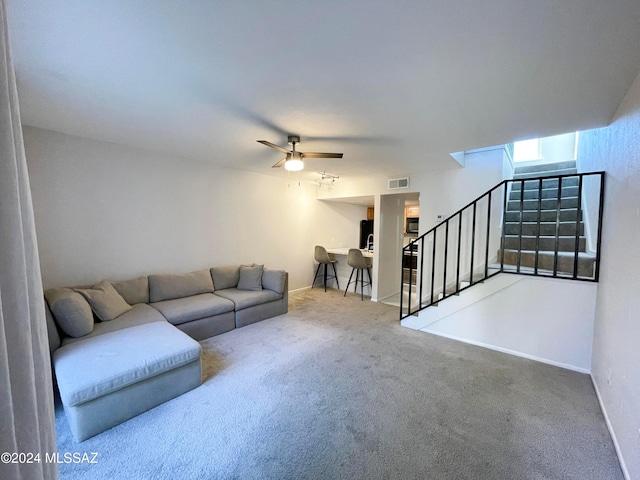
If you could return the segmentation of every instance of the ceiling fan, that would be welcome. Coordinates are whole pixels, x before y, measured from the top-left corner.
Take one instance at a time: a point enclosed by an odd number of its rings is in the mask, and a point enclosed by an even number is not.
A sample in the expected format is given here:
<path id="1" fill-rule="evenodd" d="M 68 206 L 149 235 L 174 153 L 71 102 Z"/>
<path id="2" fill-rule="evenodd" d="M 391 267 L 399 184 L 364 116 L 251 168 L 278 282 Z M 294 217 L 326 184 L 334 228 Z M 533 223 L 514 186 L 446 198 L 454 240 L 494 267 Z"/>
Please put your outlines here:
<path id="1" fill-rule="evenodd" d="M 286 154 L 286 157 L 274 164 L 272 168 L 280 167 L 284 165 L 285 169 L 289 171 L 301 171 L 304 167 L 303 159 L 308 158 L 342 158 L 343 154 L 339 153 L 300 152 L 296 150 L 296 144 L 300 142 L 300 137 L 295 135 L 288 135 L 288 143 L 293 146 L 291 150 L 279 146 L 265 140 L 258 140 L 258 142 Z"/>

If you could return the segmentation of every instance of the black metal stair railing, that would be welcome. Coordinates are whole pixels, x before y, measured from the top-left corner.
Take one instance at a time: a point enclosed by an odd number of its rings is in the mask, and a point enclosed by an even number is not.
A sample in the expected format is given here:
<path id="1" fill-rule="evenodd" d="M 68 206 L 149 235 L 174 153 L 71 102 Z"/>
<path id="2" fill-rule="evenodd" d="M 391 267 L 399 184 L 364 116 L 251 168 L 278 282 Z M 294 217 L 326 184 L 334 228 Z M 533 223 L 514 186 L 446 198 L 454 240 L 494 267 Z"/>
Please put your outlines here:
<path id="1" fill-rule="evenodd" d="M 520 274 L 596 282 L 599 278 L 600 248 L 604 190 L 604 172 L 592 172 L 527 178 L 503 181 L 447 218 L 403 248 L 400 305 L 400 320 L 413 315 L 492 277 L 500 273 Z"/>

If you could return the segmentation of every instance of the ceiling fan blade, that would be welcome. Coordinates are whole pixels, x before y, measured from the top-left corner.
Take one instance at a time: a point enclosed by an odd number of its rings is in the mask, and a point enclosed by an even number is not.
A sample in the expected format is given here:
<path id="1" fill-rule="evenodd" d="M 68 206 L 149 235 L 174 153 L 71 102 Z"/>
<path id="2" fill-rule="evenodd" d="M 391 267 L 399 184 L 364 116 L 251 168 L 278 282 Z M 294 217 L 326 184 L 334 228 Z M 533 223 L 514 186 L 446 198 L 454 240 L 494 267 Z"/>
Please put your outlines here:
<path id="1" fill-rule="evenodd" d="M 272 168 L 276 168 L 281 167 L 286 163 L 287 159 L 287 157 L 284 158 L 272 166 Z"/>
<path id="2" fill-rule="evenodd" d="M 285 154 L 289 154 L 291 151 L 279 146 L 265 140 L 258 140 L 257 142 L 267 146 L 275 149 Z"/>
<path id="3" fill-rule="evenodd" d="M 330 153 L 310 152 L 301 152 L 303 158 L 343 158 L 343 154 L 341 153 Z"/>

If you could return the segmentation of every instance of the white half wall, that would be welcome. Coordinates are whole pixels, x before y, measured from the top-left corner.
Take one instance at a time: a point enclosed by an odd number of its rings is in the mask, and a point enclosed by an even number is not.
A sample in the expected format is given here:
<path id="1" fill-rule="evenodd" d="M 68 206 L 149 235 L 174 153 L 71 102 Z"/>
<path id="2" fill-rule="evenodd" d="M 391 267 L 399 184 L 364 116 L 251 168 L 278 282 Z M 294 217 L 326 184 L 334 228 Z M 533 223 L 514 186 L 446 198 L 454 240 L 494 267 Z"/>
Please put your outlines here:
<path id="1" fill-rule="evenodd" d="M 290 290 L 310 286 L 314 272 L 313 249 L 315 244 L 356 245 L 359 237 L 359 220 L 366 217 L 366 207 L 355 205 L 317 201 L 314 185 L 292 186 L 285 180 L 244 171 L 218 168 L 206 163 L 168 156 L 106 142 L 95 141 L 31 127 L 24 127 L 26 156 L 29 169 L 44 287 L 95 283 L 104 278 L 116 280 L 157 272 L 183 272 L 218 265 L 256 262 L 288 270 Z"/>
<path id="2" fill-rule="evenodd" d="M 602 240 L 600 280 L 596 308 L 592 376 L 627 478 L 640 479 L 640 257 L 637 244 L 640 233 L 640 77 L 638 76 L 622 102 L 609 127 L 580 133 L 578 157 L 582 171 L 606 170 Z"/>
<path id="3" fill-rule="evenodd" d="M 431 307 L 421 312 L 419 318 L 406 325 L 423 331 L 585 373 L 590 372 L 597 284 L 555 279 L 500 274 L 461 293 L 459 297 L 445 300 L 440 307 Z M 439 309 L 444 309 L 445 314 L 439 315 Z"/>

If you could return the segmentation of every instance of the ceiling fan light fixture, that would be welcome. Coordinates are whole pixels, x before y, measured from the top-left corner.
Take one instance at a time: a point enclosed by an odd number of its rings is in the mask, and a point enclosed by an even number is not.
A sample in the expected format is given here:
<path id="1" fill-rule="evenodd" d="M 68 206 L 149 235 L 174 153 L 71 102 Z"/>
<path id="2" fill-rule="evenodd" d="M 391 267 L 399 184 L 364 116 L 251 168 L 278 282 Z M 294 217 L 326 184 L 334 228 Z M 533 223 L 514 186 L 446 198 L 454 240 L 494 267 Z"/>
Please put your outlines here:
<path id="1" fill-rule="evenodd" d="M 284 163 L 284 168 L 288 171 L 299 171 L 303 170 L 304 166 L 304 162 L 300 159 L 293 158 L 288 160 Z"/>

